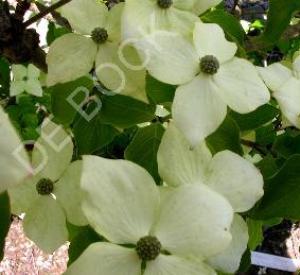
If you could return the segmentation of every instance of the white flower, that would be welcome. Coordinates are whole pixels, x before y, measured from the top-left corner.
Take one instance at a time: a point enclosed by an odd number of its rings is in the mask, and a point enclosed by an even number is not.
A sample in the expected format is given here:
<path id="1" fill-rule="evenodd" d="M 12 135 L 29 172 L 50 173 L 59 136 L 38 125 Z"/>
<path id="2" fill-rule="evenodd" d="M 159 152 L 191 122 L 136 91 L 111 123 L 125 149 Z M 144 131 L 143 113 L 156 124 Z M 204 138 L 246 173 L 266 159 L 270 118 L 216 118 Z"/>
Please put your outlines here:
<path id="1" fill-rule="evenodd" d="M 184 186 L 170 190 L 166 193 L 160 190 L 146 170 L 131 162 L 124 160 L 111 160 L 93 156 L 84 156 L 81 184 L 84 193 L 83 210 L 91 226 L 109 241 L 91 244 L 80 257 L 71 265 L 66 274 L 129 275 L 140 275 L 142 260 L 146 262 L 146 268 L 143 275 L 183 275 L 216 274 L 203 260 L 217 254 L 226 248 L 231 241 L 231 235 L 229 231 L 233 216 L 233 210 L 229 203 L 220 195 L 204 185 Z"/>
<path id="2" fill-rule="evenodd" d="M 236 213 L 247 211 L 263 196 L 263 178 L 259 171 L 253 164 L 234 153 L 227 151 L 220 152 L 213 156 L 204 141 L 191 150 L 189 143 L 178 129 L 171 123 L 163 137 L 158 153 L 158 164 L 159 172 L 164 181 L 170 186 L 200 186 L 204 185 L 213 191 L 220 194 L 229 202 Z M 248 237 L 247 226 L 242 218 L 237 214 L 235 214 L 233 225 L 230 230 L 233 240 L 226 250 L 206 260 L 217 269 L 227 273 L 233 273 L 238 269 L 242 255 L 247 247 Z"/>
<path id="3" fill-rule="evenodd" d="M 300 128 L 300 56 L 294 60 L 293 65 L 291 69 L 279 63 L 275 63 L 265 68 L 258 67 L 258 70 L 265 82 L 272 92 L 272 96 L 276 99 L 285 118 L 295 127 Z"/>
<path id="4" fill-rule="evenodd" d="M 4 111 L 0 105 L 0 168 L 0 193 L 4 192 L 8 188 L 16 185 L 22 182 L 25 178 L 30 176 L 30 169 L 29 158 L 17 133 L 10 121 L 7 114 Z"/>
<path id="5" fill-rule="evenodd" d="M 125 39 L 132 38 L 137 38 L 158 30 L 165 30 L 177 32 L 187 36 L 191 36 L 193 27 L 195 22 L 199 21 L 198 15 L 215 6 L 221 2 L 221 0 L 142 0 L 127 0 L 125 6 L 122 23 L 122 32 Z"/>
<path id="6" fill-rule="evenodd" d="M 26 67 L 22 65 L 12 65 L 13 79 L 13 80 L 10 85 L 10 96 L 17 96 L 23 93 L 23 92 L 27 92 L 29 94 L 40 97 L 43 95 L 43 91 L 39 80 L 40 74 L 40 70 L 33 65 L 29 63 L 28 67 Z"/>
<path id="7" fill-rule="evenodd" d="M 247 113 L 268 102 L 270 98 L 268 90 L 259 76 L 254 66 L 246 60 L 234 57 L 237 47 L 234 43 L 227 41 L 221 27 L 216 24 L 205 24 L 200 22 L 195 24 L 194 33 L 194 46 L 181 36 L 168 32 L 157 32 L 136 43 L 137 49 L 146 54 L 147 68 L 152 76 L 163 82 L 176 85 L 180 85 L 177 89 L 172 109 L 173 117 L 178 128 L 185 134 L 192 146 L 196 145 L 219 127 L 227 114 L 227 105 L 236 112 Z"/>
<path id="8" fill-rule="evenodd" d="M 123 9 L 123 3 L 116 5 L 109 11 L 104 3 L 101 3 L 94 0 L 74 0 L 61 8 L 61 12 L 64 17 L 68 19 L 72 27 L 77 32 L 64 35 L 53 42 L 50 46 L 49 52 L 47 56 L 48 72 L 47 84 L 49 86 L 74 80 L 89 73 L 95 65 L 97 77 L 106 88 L 115 92 L 134 97 L 147 102 L 145 91 L 145 84 L 146 70 L 133 70 L 128 64 L 140 65 L 140 60 L 138 54 L 132 45 L 126 45 L 125 50 L 119 48 L 120 40 L 121 16 Z"/>
<path id="9" fill-rule="evenodd" d="M 24 221 L 24 230 L 26 235 L 37 244 L 40 248 L 46 252 L 51 253 L 68 240 L 68 233 L 66 225 L 66 218 L 73 224 L 81 226 L 86 225 L 86 220 L 80 208 L 81 193 L 79 187 L 82 161 L 76 161 L 70 164 L 73 152 L 73 145 L 70 137 L 63 128 L 46 119 L 42 125 L 41 136 L 35 144 L 32 154 L 32 166 L 35 172 L 34 177 L 15 188 L 11 188 L 8 190 L 11 201 L 12 212 L 16 214 L 26 213 Z"/>

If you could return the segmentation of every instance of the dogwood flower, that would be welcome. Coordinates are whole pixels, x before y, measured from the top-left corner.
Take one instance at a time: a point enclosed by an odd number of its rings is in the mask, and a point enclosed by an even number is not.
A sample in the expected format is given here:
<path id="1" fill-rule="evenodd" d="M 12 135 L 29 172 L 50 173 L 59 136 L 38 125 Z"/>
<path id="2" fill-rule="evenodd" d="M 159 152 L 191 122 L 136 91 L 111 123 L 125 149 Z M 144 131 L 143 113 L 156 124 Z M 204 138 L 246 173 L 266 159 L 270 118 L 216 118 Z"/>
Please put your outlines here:
<path id="1" fill-rule="evenodd" d="M 257 67 L 260 74 L 264 80 L 266 84 L 272 92 L 272 96 L 276 99 L 282 111 L 283 115 L 289 123 L 298 128 L 300 128 L 300 91 L 299 93 L 300 85 L 300 55 L 294 61 L 291 69 L 284 65 L 279 63 L 275 63 L 265 68 Z"/>
<path id="2" fill-rule="evenodd" d="M 164 135 L 158 153 L 158 166 L 160 175 L 167 185 L 172 186 L 200 186 L 204 185 L 212 191 L 217 193 L 224 197 L 231 205 L 235 213 L 245 212 L 254 206 L 254 205 L 263 195 L 263 178 L 259 171 L 253 164 L 234 153 L 227 151 L 220 152 L 213 156 L 204 141 L 193 149 L 182 133 L 171 123 Z M 241 216 L 235 214 L 234 221 L 230 230 L 233 239 L 230 245 L 222 252 L 207 259 L 207 262 L 219 270 L 226 273 L 233 273 L 238 269 L 242 255 L 247 247 L 248 237 L 247 226 Z"/>
<path id="3" fill-rule="evenodd" d="M 16 185 L 21 183 L 25 178 L 30 176 L 30 168 L 29 159 L 27 154 L 16 131 L 9 120 L 8 116 L 0 105 L 0 168 L 1 166 L 0 175 L 0 193 L 4 192 L 8 188 Z M 20 160 L 16 157 L 19 156 Z"/>
<path id="4" fill-rule="evenodd" d="M 118 93 L 134 97 L 147 102 L 145 91 L 145 81 L 146 73 L 145 69 L 138 70 L 129 66 L 132 64 L 139 64 L 140 60 L 136 51 L 132 45 L 127 45 L 123 48 L 120 48 L 120 40 L 121 16 L 123 9 L 123 3 L 117 4 L 109 11 L 104 3 L 98 2 L 94 0 L 74 0 L 61 8 L 61 13 L 67 19 L 76 33 L 67 34 L 55 40 L 51 45 L 47 56 L 48 72 L 47 84 L 49 86 L 74 80 L 89 73 L 95 65 L 96 74 L 101 83 L 108 89 Z"/>
<path id="5" fill-rule="evenodd" d="M 207 258 L 217 254 L 229 245 L 231 237 L 229 230 L 233 216 L 233 211 L 228 201 L 205 185 L 183 186 L 162 193 L 148 172 L 134 163 L 124 160 L 110 160 L 95 156 L 84 156 L 81 183 L 84 194 L 82 208 L 91 226 L 100 234 L 106 238 L 109 242 L 100 242 L 90 245 L 77 260 L 69 268 L 65 274 L 129 275 L 140 275 L 142 262 L 147 263 L 143 274 L 147 275 L 168 274 L 177 275 L 216 274 L 213 269 L 203 262 Z"/>
<path id="6" fill-rule="evenodd" d="M 86 220 L 81 210 L 80 205 L 81 194 L 79 190 L 80 177 L 81 173 L 81 161 L 76 161 L 70 164 L 73 152 L 73 145 L 70 136 L 59 126 L 47 119 L 42 126 L 41 132 L 41 136 L 34 145 L 32 156 L 32 164 L 35 174 L 33 178 L 16 187 L 8 190 L 11 200 L 12 212 L 16 214 L 26 213 L 24 220 L 24 230 L 26 235 L 37 244 L 40 248 L 46 252 L 51 253 L 68 240 L 68 233 L 66 225 L 66 218 L 73 224 L 81 226 L 86 224 Z"/>
<path id="7" fill-rule="evenodd" d="M 23 92 L 27 92 L 27 93 L 35 96 L 40 97 L 43 95 L 43 90 L 41 86 L 41 84 L 39 80 L 40 74 L 40 70 L 33 65 L 29 63 L 28 67 L 26 67 L 22 65 L 12 65 L 13 79 L 13 80 L 10 85 L 10 96 L 17 96 L 23 93 Z"/>
<path id="8" fill-rule="evenodd" d="M 163 82 L 176 85 L 180 85 L 177 89 L 172 109 L 173 117 L 177 126 L 185 135 L 191 144 L 195 146 L 218 128 L 226 116 L 227 106 L 239 113 L 247 113 L 268 102 L 270 98 L 268 90 L 259 76 L 254 66 L 248 61 L 234 56 L 238 47 L 233 43 L 226 40 L 223 30 L 216 24 L 206 24 L 197 22 L 194 29 L 194 46 L 181 36 L 170 32 L 160 31 L 146 37 L 136 42 L 136 46 L 147 61 L 147 68 L 152 76 Z"/>
<path id="9" fill-rule="evenodd" d="M 174 31 L 186 36 L 191 36 L 193 27 L 195 22 L 199 21 L 198 15 L 215 6 L 221 2 L 221 0 L 186 0 L 188 1 L 180 0 L 127 0 L 125 6 L 122 23 L 122 32 L 125 39 L 136 38 L 149 34 L 154 31 L 161 30 Z"/>

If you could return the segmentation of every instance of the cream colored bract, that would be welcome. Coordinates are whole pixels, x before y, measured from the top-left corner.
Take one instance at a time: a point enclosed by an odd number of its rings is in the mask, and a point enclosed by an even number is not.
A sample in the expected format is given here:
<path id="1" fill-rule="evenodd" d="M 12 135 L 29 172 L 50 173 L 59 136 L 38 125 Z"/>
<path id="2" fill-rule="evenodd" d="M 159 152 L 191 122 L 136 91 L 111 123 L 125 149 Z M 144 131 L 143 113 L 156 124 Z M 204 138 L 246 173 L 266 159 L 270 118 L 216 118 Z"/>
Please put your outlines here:
<path id="1" fill-rule="evenodd" d="M 163 82 L 175 85 L 180 85 L 177 89 L 172 109 L 173 118 L 177 126 L 185 135 L 192 146 L 196 146 L 202 140 L 217 130 L 227 114 L 227 105 L 235 111 L 243 114 L 253 111 L 258 107 L 268 102 L 270 98 L 268 90 L 259 76 L 255 68 L 249 61 L 235 57 L 237 46 L 233 43 L 226 40 L 223 30 L 216 24 L 206 24 L 199 22 L 195 24 L 194 33 L 194 44 L 192 44 L 179 35 L 171 32 L 162 31 L 154 33 L 136 42 L 136 46 L 147 61 L 147 68 L 152 76 Z M 212 56 L 218 60 L 219 68 L 215 74 L 209 74 L 201 72 L 200 67 L 201 59 L 208 56 Z"/>
<path id="2" fill-rule="evenodd" d="M 146 269 L 144 274 L 152 275 L 163 274 L 183 275 L 216 274 L 213 269 L 203 262 L 207 259 L 223 251 L 231 241 L 231 235 L 229 231 L 233 217 L 233 210 L 229 203 L 220 195 L 204 185 L 183 186 L 176 188 L 160 189 L 149 174 L 144 169 L 133 163 L 123 160 L 111 160 L 93 156 L 84 156 L 81 184 L 84 193 L 83 210 L 90 224 L 96 231 L 107 239 L 110 243 L 104 242 L 94 243 L 71 265 L 66 274 L 99 274 L 122 275 L 126 274 L 137 275 L 141 273 L 141 260 L 134 248 L 126 248 L 121 245 L 129 244 L 136 245 L 139 240 L 146 236 L 155 236 L 162 245 L 162 251 L 168 251 L 169 255 L 165 252 L 161 253 L 156 259 L 146 263 Z"/>
<path id="3" fill-rule="evenodd" d="M 158 162 L 159 172 L 162 178 L 168 186 L 195 186 L 204 185 L 213 191 L 221 195 L 229 202 L 236 213 L 244 212 L 252 208 L 257 201 L 263 196 L 263 179 L 258 169 L 251 163 L 236 154 L 229 151 L 222 151 L 213 156 L 204 141 L 192 149 L 183 134 L 176 128 L 174 124 L 170 124 L 162 140 L 158 153 Z M 247 227 L 244 221 L 239 215 L 235 214 L 234 221 L 230 230 L 232 233 L 233 240 L 226 250 L 217 255 L 209 258 L 208 261 L 217 269 L 227 273 L 233 273 L 238 269 L 242 255 L 246 249 L 248 240 Z"/>
<path id="4" fill-rule="evenodd" d="M 300 128 L 300 56 L 294 60 L 293 65 L 291 69 L 279 63 L 275 63 L 265 68 L 258 67 L 258 70 L 265 82 L 272 92 L 272 96 L 276 99 L 284 116 L 288 121 L 289 123 L 298 128 Z"/>
<path id="5" fill-rule="evenodd" d="M 7 188 L 12 187 L 21 183 L 26 177 L 30 177 L 31 173 L 31 168 L 27 153 L 24 148 L 23 144 L 16 131 L 10 121 L 8 116 L 0 105 L 0 168 L 0 193 L 4 192 Z"/>
<path id="6" fill-rule="evenodd" d="M 47 56 L 48 72 L 47 82 L 48 86 L 72 81 L 89 73 L 95 66 L 95 73 L 102 84 L 108 89 L 116 93 L 121 93 L 143 101 L 147 102 L 147 98 L 145 92 L 145 83 L 146 73 L 145 69 L 136 70 L 127 64 L 133 62 L 139 64 L 140 62 L 139 57 L 132 45 L 126 43 L 126 48 L 131 49 L 126 51 L 121 48 L 121 39 L 120 34 L 121 22 L 121 15 L 123 11 L 123 3 L 116 5 L 109 11 L 104 3 L 98 2 L 95 0 L 74 0 L 61 8 L 62 15 L 68 19 L 75 33 L 66 34 L 56 40 L 51 44 L 49 52 Z M 106 29 L 108 36 L 106 43 L 99 44 L 95 43 L 91 37 L 92 32 L 98 28 Z M 121 56 L 128 62 L 124 62 Z"/>
<path id="7" fill-rule="evenodd" d="M 24 230 L 27 236 L 37 244 L 45 252 L 52 253 L 68 240 L 68 233 L 66 225 L 66 219 L 73 224 L 80 226 L 86 225 L 86 220 L 80 208 L 81 194 L 79 187 L 81 172 L 81 161 L 77 161 L 70 164 L 73 152 L 73 146 L 71 138 L 62 127 L 46 119 L 41 130 L 41 136 L 36 143 L 32 155 L 32 165 L 35 176 L 15 188 L 11 188 L 8 190 L 11 201 L 12 212 L 16 214 L 26 213 L 24 221 Z M 40 195 L 37 191 L 37 183 L 42 179 L 46 179 L 52 181 L 54 185 L 53 194 L 45 195 Z"/>

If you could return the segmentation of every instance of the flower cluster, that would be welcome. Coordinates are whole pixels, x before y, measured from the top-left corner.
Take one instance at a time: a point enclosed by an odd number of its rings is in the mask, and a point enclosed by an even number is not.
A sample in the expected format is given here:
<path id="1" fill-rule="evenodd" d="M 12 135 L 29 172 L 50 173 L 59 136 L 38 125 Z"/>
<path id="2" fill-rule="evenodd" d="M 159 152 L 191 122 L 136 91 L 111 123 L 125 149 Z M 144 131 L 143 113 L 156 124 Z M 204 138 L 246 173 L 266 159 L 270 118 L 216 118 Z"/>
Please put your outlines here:
<path id="1" fill-rule="evenodd" d="M 296 57 L 292 66 L 277 63 L 265 68 L 255 66 L 241 54 L 239 47 L 218 24 L 202 22 L 199 16 L 219 5 L 222 0 L 127 0 L 108 9 L 104 2 L 93 0 L 72 0 L 57 10 L 67 21 L 72 30 L 54 39 L 47 52 L 46 94 L 61 93 L 59 99 L 75 105 L 72 91 L 67 91 L 77 80 L 86 76 L 93 79 L 92 88 L 86 92 L 86 98 L 61 120 L 68 125 L 61 126 L 48 113 L 60 113 L 54 108 L 49 111 L 38 103 L 35 113 L 43 112 L 38 136 L 27 153 L 5 112 L 0 108 L 0 142 L 1 150 L 0 192 L 8 191 L 12 212 L 16 214 L 25 213 L 24 228 L 26 235 L 45 251 L 50 253 L 70 239 L 67 224 L 93 230 L 101 237 L 101 241 L 91 242 L 69 267 L 65 274 L 126 275 L 199 275 L 212 275 L 218 272 L 233 273 L 237 271 L 249 240 L 248 228 L 244 216 L 264 195 L 264 179 L 258 168 L 240 154 L 227 150 L 211 151 L 207 139 L 218 130 L 229 114 L 240 116 L 251 113 L 270 102 L 271 95 L 276 99 L 286 120 L 295 127 L 300 128 L 300 57 Z M 174 88 L 174 97 L 165 108 L 168 119 L 157 117 L 146 120 L 150 125 L 159 124 L 161 133 L 155 132 L 156 143 L 152 151 L 151 166 L 155 168 L 159 182 L 142 167 L 132 161 L 121 159 L 109 159 L 101 149 L 110 143 L 119 131 L 132 125 L 123 123 L 116 110 L 125 109 L 124 114 L 130 114 L 129 98 L 141 106 L 157 105 L 149 95 L 147 81 L 149 77 L 163 85 Z M 12 98 L 25 92 L 35 97 L 44 97 L 44 92 L 39 69 L 31 65 L 16 65 L 12 67 L 13 76 L 9 90 Z M 110 109 L 118 119 L 107 120 L 107 105 L 98 104 L 100 114 L 96 114 L 96 118 L 87 119 L 92 99 L 112 99 L 117 98 L 127 98 L 126 106 Z M 83 132 L 80 138 L 92 144 L 93 149 L 81 155 L 78 144 L 78 130 Z M 78 126 L 84 118 L 84 127 Z M 104 139 L 103 147 L 97 145 Z M 138 141 L 147 144 L 148 139 Z M 134 116 L 142 115 L 140 110 Z M 87 133 L 93 127 L 93 134 Z M 117 100 L 111 105 L 118 106 Z M 139 130 L 145 125 L 138 125 Z"/>

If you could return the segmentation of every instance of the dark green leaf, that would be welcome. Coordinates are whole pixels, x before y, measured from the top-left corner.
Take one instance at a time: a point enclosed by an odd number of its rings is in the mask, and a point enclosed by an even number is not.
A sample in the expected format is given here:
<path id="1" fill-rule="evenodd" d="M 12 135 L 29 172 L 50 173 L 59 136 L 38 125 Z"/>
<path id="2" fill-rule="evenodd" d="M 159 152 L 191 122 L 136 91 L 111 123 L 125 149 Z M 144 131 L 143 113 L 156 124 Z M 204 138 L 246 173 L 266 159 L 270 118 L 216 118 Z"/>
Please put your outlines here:
<path id="1" fill-rule="evenodd" d="M 267 219 L 277 217 L 296 219 L 300 219 L 300 171 L 299 167 L 300 159 L 300 155 L 294 155 L 286 161 L 286 162 L 277 174 L 271 178 L 265 181 L 265 194 L 262 200 L 258 206 L 253 213 L 254 218 L 259 219 Z"/>
<path id="2" fill-rule="evenodd" d="M 273 125 L 272 124 L 256 129 L 256 143 L 260 145 L 265 146 L 269 145 L 273 143 L 276 137 L 276 132 Z"/>
<path id="3" fill-rule="evenodd" d="M 245 33 L 238 19 L 232 15 L 225 11 L 220 9 L 216 9 L 212 11 L 207 13 L 203 16 L 201 18 L 204 22 L 209 23 L 216 23 L 220 25 L 222 27 L 229 39 L 235 42 L 238 42 L 238 44 L 243 45 L 245 37 Z"/>
<path id="4" fill-rule="evenodd" d="M 234 120 L 228 116 L 227 116 L 223 123 L 222 124 L 217 131 L 208 137 L 206 141 L 209 147 L 214 154 L 221 151 L 226 150 L 230 150 L 238 154 L 242 155 L 243 151 L 240 142 L 240 132 L 238 127 Z"/>
<path id="5" fill-rule="evenodd" d="M 115 95 L 113 96 L 104 96 L 102 100 L 101 118 L 102 122 L 107 124 L 111 124 L 117 127 L 124 128 L 128 128 L 140 123 L 152 121 L 155 117 L 156 105 L 150 105 L 127 96 L 119 95 Z"/>
<path id="6" fill-rule="evenodd" d="M 155 104 L 161 104 L 169 102 L 172 102 L 174 98 L 176 89 L 176 86 L 171 85 L 163 83 L 157 80 L 149 75 L 147 75 L 146 82 L 146 90 L 147 94 L 150 98 Z"/>
<path id="7" fill-rule="evenodd" d="M 294 136 L 292 136 L 288 133 L 284 133 L 276 138 L 276 139 L 273 146 L 273 150 L 279 154 L 281 156 L 285 158 L 288 158 L 294 154 L 300 154 L 300 135 Z"/>
<path id="8" fill-rule="evenodd" d="M 241 131 L 252 130 L 258 128 L 271 121 L 279 114 L 279 110 L 271 105 L 267 104 L 260 107 L 256 110 L 253 112 L 246 114 L 240 114 L 235 112 L 231 112 L 230 115 L 236 122 L 238 125 Z"/>
<path id="9" fill-rule="evenodd" d="M 157 153 L 164 131 L 164 129 L 160 123 L 156 123 L 151 125 L 144 128 L 139 129 L 136 134 L 134 138 L 130 144 L 127 148 L 125 152 L 125 158 L 134 162 L 145 168 L 153 177 L 159 183 L 159 178 L 157 160 Z"/>
<path id="10" fill-rule="evenodd" d="M 272 155 L 268 155 L 262 159 L 256 166 L 258 167 L 264 178 L 265 179 L 269 178 L 274 175 L 277 171 L 278 170 L 278 166 L 276 162 L 276 160 Z"/>
<path id="11" fill-rule="evenodd" d="M 248 246 L 250 249 L 251 250 L 255 250 L 261 243 L 263 239 L 263 222 L 258 220 L 254 220 L 249 218 L 248 217 L 247 222 L 249 237 Z"/>
<path id="12" fill-rule="evenodd" d="M 7 192 L 5 192 L 0 194 L 0 261 L 3 259 L 4 253 L 5 239 L 10 227 L 11 219 L 10 204 L 9 197 Z"/>
<path id="13" fill-rule="evenodd" d="M 52 22 L 50 22 L 48 27 L 47 38 L 47 42 L 49 46 L 53 41 L 61 36 L 66 34 L 70 32 L 68 29 L 56 26 L 56 24 Z"/>
<path id="14" fill-rule="evenodd" d="M 78 228 L 77 233 L 70 241 L 70 246 L 68 252 L 69 259 L 68 264 L 68 266 L 78 259 L 78 258 L 89 245 L 95 242 L 103 241 L 103 239 L 92 229 L 88 226 L 84 227 L 82 227 Z"/>
<path id="15" fill-rule="evenodd" d="M 68 125 L 72 123 L 77 111 L 74 106 L 78 106 L 87 98 L 89 92 L 93 87 L 93 82 L 91 78 L 87 77 L 83 77 L 74 81 L 62 84 L 58 84 L 54 86 L 49 88 L 48 90 L 51 94 L 51 107 L 53 115 L 55 116 L 55 120 L 61 124 Z M 73 107 L 70 102 L 73 102 L 74 105 Z"/>
<path id="16" fill-rule="evenodd" d="M 89 121 L 84 117 L 78 114 L 79 119 L 74 123 L 73 132 L 77 147 L 78 153 L 80 155 L 86 154 L 90 154 L 102 148 L 110 143 L 119 133 L 113 126 L 101 123 L 101 115 L 99 112 L 94 118 Z M 93 104 L 88 107 L 87 113 L 91 113 L 95 106 Z"/>
<path id="17" fill-rule="evenodd" d="M 300 0 L 270 0 L 269 5 L 268 18 L 265 30 L 261 39 L 261 41 L 265 41 L 268 43 L 276 43 L 280 38 L 282 34 L 290 23 L 293 13 L 300 9 Z"/>
<path id="18" fill-rule="evenodd" d="M 5 59 L 1 58 L 0 59 L 0 97 L 4 98 L 8 96 L 9 96 L 10 74 L 10 71 L 9 64 Z"/>

